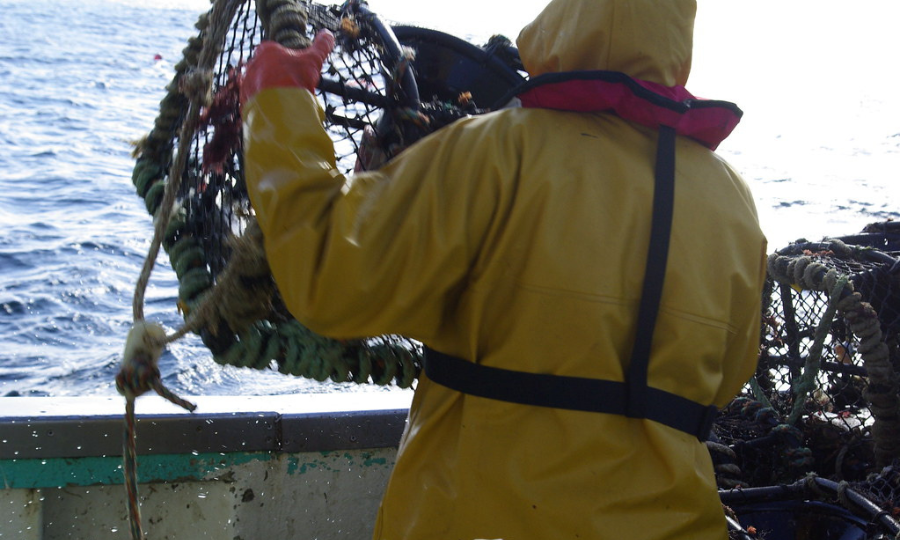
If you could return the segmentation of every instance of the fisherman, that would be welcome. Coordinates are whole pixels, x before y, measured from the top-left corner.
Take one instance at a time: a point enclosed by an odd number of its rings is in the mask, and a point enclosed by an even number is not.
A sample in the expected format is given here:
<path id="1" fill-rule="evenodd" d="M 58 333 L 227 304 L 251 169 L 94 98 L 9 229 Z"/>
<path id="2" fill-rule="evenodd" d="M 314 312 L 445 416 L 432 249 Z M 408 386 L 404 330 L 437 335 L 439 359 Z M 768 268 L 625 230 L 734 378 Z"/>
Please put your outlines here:
<path id="1" fill-rule="evenodd" d="M 726 525 L 705 440 L 717 407 L 726 405 L 753 373 L 757 357 L 765 247 L 751 193 L 738 173 L 712 151 L 736 124 L 741 111 L 729 103 L 695 100 L 684 88 L 691 65 L 695 0 L 553 0 L 517 37 L 520 56 L 531 77 L 519 98 L 522 105 L 459 121 L 423 139 L 378 170 L 345 177 L 337 170 L 332 142 L 322 126 L 323 112 L 312 92 L 334 40 L 328 32 L 319 34 L 309 49 L 295 52 L 267 42 L 257 48 L 242 85 L 246 179 L 275 281 L 293 316 L 312 330 L 337 339 L 400 333 L 426 345 L 426 368 L 418 382 L 393 473 L 381 503 L 374 534 L 375 539 L 726 539 Z"/>

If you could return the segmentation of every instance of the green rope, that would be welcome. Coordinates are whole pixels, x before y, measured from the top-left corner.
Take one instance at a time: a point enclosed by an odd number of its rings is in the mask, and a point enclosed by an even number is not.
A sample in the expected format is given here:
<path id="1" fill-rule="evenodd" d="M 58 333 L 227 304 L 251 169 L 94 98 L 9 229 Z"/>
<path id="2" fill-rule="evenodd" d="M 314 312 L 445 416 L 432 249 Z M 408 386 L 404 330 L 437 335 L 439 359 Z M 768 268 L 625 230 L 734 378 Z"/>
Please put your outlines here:
<path id="1" fill-rule="evenodd" d="M 829 335 L 836 312 L 838 303 L 849 280 L 847 275 L 840 275 L 832 289 L 827 307 L 817 328 L 804 365 L 803 372 L 793 390 L 794 394 L 794 402 L 787 423 L 794 426 L 802 415 L 806 399 L 816 388 L 816 380 L 819 374 L 820 362 L 825 341 Z"/>
<path id="2" fill-rule="evenodd" d="M 309 330 L 294 319 L 275 324 L 268 321 L 258 321 L 237 336 L 237 341 L 223 354 L 214 355 L 213 359 L 220 364 L 261 370 L 272 368 L 274 363 L 280 373 L 316 380 L 322 382 L 329 380 L 338 383 L 350 382 L 358 384 L 395 385 L 402 388 L 410 388 L 417 379 L 421 364 L 421 352 L 407 344 L 385 337 L 372 339 L 377 342 L 371 344 L 356 340 L 343 342 L 323 337 Z"/>
<path id="3" fill-rule="evenodd" d="M 750 377 L 749 384 L 750 388 L 755 400 L 759 402 L 766 408 L 774 410 L 774 408 L 767 396 L 765 392 L 760 386 L 758 382 L 755 377 Z"/>

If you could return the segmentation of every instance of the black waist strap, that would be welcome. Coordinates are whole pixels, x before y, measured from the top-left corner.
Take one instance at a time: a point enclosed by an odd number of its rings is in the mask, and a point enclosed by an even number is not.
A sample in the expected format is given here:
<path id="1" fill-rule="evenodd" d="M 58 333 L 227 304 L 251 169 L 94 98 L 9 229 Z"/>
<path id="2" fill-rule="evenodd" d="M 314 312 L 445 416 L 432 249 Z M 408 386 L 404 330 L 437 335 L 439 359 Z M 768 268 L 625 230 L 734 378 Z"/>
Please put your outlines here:
<path id="1" fill-rule="evenodd" d="M 652 225 L 642 295 L 638 313 L 636 339 L 624 382 L 530 373 L 483 366 L 425 348 L 425 374 L 433 381 L 463 393 L 522 404 L 621 415 L 652 420 L 695 436 L 702 441 L 706 440 L 717 413 L 715 406 L 697 403 L 682 397 L 647 385 L 651 345 L 663 289 L 674 209 L 675 132 L 673 128 L 662 126 L 660 130 L 656 159 Z"/>
<path id="2" fill-rule="evenodd" d="M 599 413 L 615 414 L 627 416 L 626 384 L 622 382 L 605 380 L 522 372 L 480 365 L 425 347 L 425 374 L 431 381 L 466 394 L 520 404 Z M 644 412 L 640 417 L 655 421 L 695 436 L 702 441 L 706 440 L 718 410 L 713 406 L 705 406 L 674 394 L 651 387 L 646 387 L 644 393 Z"/>

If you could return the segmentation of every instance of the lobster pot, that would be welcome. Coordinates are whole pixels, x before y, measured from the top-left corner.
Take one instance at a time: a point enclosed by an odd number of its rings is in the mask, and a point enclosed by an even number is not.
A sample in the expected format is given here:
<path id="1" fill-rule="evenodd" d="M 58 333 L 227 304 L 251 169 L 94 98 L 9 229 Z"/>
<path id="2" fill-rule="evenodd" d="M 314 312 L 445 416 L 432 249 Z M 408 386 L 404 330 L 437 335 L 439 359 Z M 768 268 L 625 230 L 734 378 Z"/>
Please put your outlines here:
<path id="1" fill-rule="evenodd" d="M 900 279 L 899 242 L 885 231 L 846 237 L 869 245 L 849 245 L 839 238 L 819 243 L 797 242 L 771 255 L 762 304 L 761 344 L 758 369 L 743 393 L 724 410 L 714 429 L 720 443 L 732 448 L 732 479 L 744 485 L 761 486 L 794 481 L 809 473 L 837 480 L 862 480 L 897 457 L 898 435 L 894 428 L 898 394 L 896 373 L 900 362 Z"/>
<path id="2" fill-rule="evenodd" d="M 299 0 L 219 0 L 197 21 L 198 36 L 189 40 L 152 131 L 137 147 L 133 181 L 148 210 L 166 228 L 161 243 L 179 280 L 178 309 L 187 317 L 196 311 L 203 313 L 202 326 L 196 330 L 218 363 L 258 369 L 277 369 L 283 373 L 323 381 L 411 385 L 418 371 L 419 345 L 399 336 L 379 336 L 347 341 L 331 340 L 314 334 L 293 319 L 282 302 L 268 268 L 245 183 L 241 134 L 240 75 L 261 40 L 273 40 L 289 48 L 305 48 L 318 30 L 333 31 L 338 42 L 327 62 L 316 94 L 326 111 L 326 128 L 333 141 L 339 170 L 346 173 L 360 167 L 364 139 L 372 149 L 366 163 L 384 163 L 396 148 L 421 135 L 414 123 L 391 121 L 416 111 L 419 101 L 413 73 L 397 39 L 386 25 L 357 0 L 333 7 Z"/>
<path id="3" fill-rule="evenodd" d="M 402 336 L 364 336 L 359 339 L 339 341 L 316 335 L 296 321 L 286 309 L 269 271 L 244 178 L 240 100 L 240 77 L 259 42 L 273 40 L 288 48 L 303 49 L 321 29 L 335 34 L 335 48 L 326 60 L 316 94 L 325 111 L 324 126 L 333 143 L 339 173 L 377 169 L 420 138 L 460 118 L 486 112 L 476 102 L 492 104 L 521 80 L 517 54 L 506 39 L 496 39 L 481 48 L 443 33 L 412 27 L 400 27 L 402 39 L 360 0 L 329 6 L 303 0 L 217 0 L 196 26 L 200 33 L 188 43 L 152 130 L 137 146 L 133 182 L 163 233 L 160 241 L 179 280 L 178 306 L 219 364 L 259 369 L 277 369 L 283 374 L 339 383 L 412 386 L 421 367 L 421 345 Z M 430 92 L 426 100 L 420 99 L 419 82 Z M 433 74 L 425 67 L 440 66 Z"/>

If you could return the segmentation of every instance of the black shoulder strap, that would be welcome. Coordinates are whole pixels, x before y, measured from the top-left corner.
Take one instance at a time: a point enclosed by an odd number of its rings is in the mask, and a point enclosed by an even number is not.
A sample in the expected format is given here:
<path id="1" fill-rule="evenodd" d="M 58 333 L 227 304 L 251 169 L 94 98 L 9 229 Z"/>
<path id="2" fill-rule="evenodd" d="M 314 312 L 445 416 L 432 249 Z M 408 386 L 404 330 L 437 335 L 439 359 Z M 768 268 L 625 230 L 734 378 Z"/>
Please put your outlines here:
<path id="1" fill-rule="evenodd" d="M 675 130 L 669 127 L 661 127 L 657 151 L 651 235 L 643 287 L 637 322 L 637 332 L 631 358 L 624 382 L 524 372 L 480 365 L 425 347 L 425 374 L 431 381 L 470 395 L 527 405 L 612 414 L 652 420 L 695 436 L 702 441 L 706 440 L 717 413 L 715 406 L 701 404 L 671 393 L 648 386 L 647 379 L 652 341 L 662 294 L 669 248 L 674 208 Z"/>
<path id="2" fill-rule="evenodd" d="M 626 415 L 635 418 L 645 418 L 647 398 L 647 380 L 650 354 L 665 278 L 674 210 L 675 146 L 675 129 L 663 125 L 659 132 L 655 170 L 655 177 L 651 232 L 643 286 L 638 316 L 636 337 L 626 377 L 627 397 Z"/>

